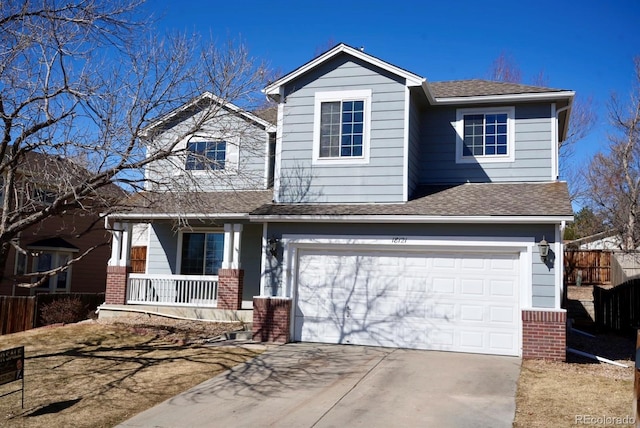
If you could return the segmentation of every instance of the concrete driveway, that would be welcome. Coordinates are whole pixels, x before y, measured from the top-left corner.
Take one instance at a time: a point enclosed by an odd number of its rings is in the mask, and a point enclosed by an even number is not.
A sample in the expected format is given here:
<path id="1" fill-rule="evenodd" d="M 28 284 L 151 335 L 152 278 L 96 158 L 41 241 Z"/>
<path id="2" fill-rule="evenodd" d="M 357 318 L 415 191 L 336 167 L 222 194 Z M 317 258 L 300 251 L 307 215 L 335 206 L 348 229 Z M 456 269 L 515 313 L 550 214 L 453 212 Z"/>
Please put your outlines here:
<path id="1" fill-rule="evenodd" d="M 120 427 L 390 427 L 511 427 L 514 416 L 516 384 L 520 370 L 520 358 L 455 353 L 323 344 L 294 343 L 271 348 L 257 358 L 236 367 L 126 421 Z"/>

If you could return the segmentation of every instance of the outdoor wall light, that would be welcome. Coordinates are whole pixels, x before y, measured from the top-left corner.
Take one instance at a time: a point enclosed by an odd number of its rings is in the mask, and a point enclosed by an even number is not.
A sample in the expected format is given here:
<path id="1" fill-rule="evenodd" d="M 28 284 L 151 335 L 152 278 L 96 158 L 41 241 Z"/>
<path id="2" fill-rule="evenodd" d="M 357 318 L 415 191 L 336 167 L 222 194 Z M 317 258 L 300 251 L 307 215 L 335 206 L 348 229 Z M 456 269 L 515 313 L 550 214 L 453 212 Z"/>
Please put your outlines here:
<path id="1" fill-rule="evenodd" d="M 268 245 L 269 253 L 273 256 L 275 257 L 277 255 L 279 243 L 280 239 L 273 237 L 272 237 L 268 239 Z"/>
<path id="2" fill-rule="evenodd" d="M 543 239 L 539 242 L 538 246 L 539 248 L 539 252 L 541 259 L 543 263 L 547 263 L 546 262 L 548 258 L 550 245 L 549 244 L 546 240 L 544 236 L 543 235 Z"/>

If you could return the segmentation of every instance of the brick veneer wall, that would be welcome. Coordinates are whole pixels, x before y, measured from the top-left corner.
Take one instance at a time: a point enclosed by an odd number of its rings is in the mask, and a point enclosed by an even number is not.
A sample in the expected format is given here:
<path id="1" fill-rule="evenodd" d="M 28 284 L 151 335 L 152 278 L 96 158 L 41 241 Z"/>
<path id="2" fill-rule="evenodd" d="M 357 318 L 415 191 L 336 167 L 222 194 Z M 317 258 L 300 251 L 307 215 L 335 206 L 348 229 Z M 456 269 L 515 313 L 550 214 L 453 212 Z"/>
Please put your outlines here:
<path id="1" fill-rule="evenodd" d="M 243 283 L 244 279 L 244 270 L 240 269 L 219 269 L 218 274 L 218 284 L 217 309 L 238 310 L 242 308 Z"/>
<path id="2" fill-rule="evenodd" d="M 566 311 L 562 310 L 522 310 L 523 348 L 523 359 L 533 359 L 537 358 L 560 361 L 565 361 L 566 357 Z"/>
<path id="3" fill-rule="evenodd" d="M 127 266 L 107 266 L 107 277 L 106 282 L 105 303 L 108 304 L 114 304 L 121 305 L 126 304 L 126 292 L 128 275 L 131 271 L 131 268 Z"/>
<path id="4" fill-rule="evenodd" d="M 271 342 L 286 343 L 290 341 L 290 320 L 292 303 L 291 299 L 286 298 L 254 297 L 253 304 L 253 340 L 261 342 Z"/>

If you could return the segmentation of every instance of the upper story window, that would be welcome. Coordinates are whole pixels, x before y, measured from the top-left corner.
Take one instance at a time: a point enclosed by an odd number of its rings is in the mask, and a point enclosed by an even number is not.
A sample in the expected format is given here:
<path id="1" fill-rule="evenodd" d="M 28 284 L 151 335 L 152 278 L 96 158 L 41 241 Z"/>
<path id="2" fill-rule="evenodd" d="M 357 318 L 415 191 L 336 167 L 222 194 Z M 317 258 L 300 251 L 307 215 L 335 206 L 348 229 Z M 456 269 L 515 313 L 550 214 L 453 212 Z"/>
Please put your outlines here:
<path id="1" fill-rule="evenodd" d="M 323 163 L 339 162 L 364 163 L 368 162 L 370 131 L 371 103 L 371 90 L 358 90 L 356 91 L 337 91 L 316 93 L 315 98 L 314 127 L 314 162 Z"/>
<path id="2" fill-rule="evenodd" d="M 514 162 L 514 142 L 515 138 L 514 107 L 506 107 L 495 109 L 457 109 L 456 129 L 457 133 L 456 158 L 456 163 L 487 162 Z"/>
<path id="3" fill-rule="evenodd" d="M 224 170 L 226 157 L 227 145 L 226 141 L 196 141 L 196 142 L 187 142 L 187 149 L 186 170 Z"/>

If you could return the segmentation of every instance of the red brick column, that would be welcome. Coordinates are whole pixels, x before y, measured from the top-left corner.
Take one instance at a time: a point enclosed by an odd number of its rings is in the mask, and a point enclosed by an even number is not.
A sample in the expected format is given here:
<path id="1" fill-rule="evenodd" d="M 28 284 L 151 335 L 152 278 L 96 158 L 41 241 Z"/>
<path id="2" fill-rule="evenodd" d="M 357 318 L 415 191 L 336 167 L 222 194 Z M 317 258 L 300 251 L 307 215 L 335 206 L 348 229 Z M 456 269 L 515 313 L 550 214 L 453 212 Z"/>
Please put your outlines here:
<path id="1" fill-rule="evenodd" d="M 271 342 L 286 343 L 290 341 L 290 322 L 292 302 L 290 298 L 266 297 L 254 297 L 253 302 L 253 340 L 260 342 Z"/>
<path id="2" fill-rule="evenodd" d="M 523 350 L 523 359 L 544 359 L 560 361 L 566 361 L 566 311 L 562 310 L 522 310 Z"/>
<path id="3" fill-rule="evenodd" d="M 126 304 L 126 294 L 128 274 L 131 272 L 131 267 L 127 266 L 107 266 L 107 276 L 106 281 L 105 302 L 107 304 L 113 304 L 122 305 Z"/>
<path id="4" fill-rule="evenodd" d="M 244 270 L 240 269 L 219 269 L 218 274 L 218 284 L 217 307 L 218 309 L 238 310 L 242 308 L 243 283 L 244 277 Z"/>

